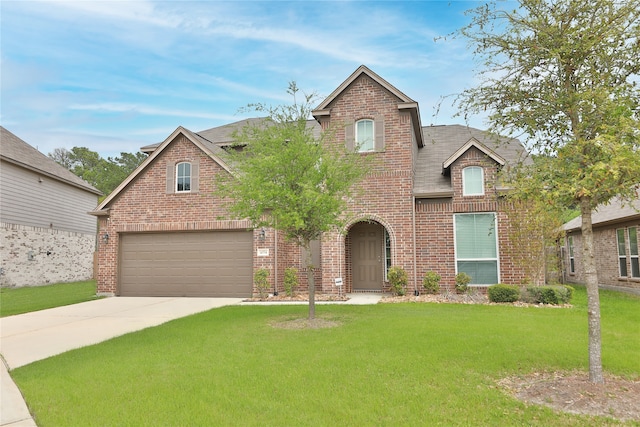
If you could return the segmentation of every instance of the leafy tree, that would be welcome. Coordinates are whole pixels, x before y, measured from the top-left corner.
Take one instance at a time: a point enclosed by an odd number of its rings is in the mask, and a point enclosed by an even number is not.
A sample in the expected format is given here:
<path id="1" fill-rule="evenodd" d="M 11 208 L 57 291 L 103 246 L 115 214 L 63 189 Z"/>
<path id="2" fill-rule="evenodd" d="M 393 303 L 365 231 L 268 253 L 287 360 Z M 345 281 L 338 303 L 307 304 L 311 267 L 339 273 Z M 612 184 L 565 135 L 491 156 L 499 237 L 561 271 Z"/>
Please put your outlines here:
<path id="1" fill-rule="evenodd" d="M 481 66 L 478 85 L 463 92 L 456 100 L 464 115 L 488 112 L 490 129 L 499 134 L 526 135 L 530 151 L 547 155 L 547 161 L 537 162 L 522 169 L 516 175 L 518 190 L 523 197 L 536 198 L 544 203 L 579 207 L 582 218 L 583 257 L 588 298 L 589 361 L 590 381 L 603 384 L 600 329 L 600 309 L 592 227 L 591 212 L 600 203 L 606 203 L 616 196 L 625 199 L 636 197 L 640 181 L 639 110 L 640 92 L 637 85 L 640 68 L 640 0 L 617 1 L 613 0 L 521 0 L 518 10 L 502 10 L 495 2 L 470 10 L 471 22 L 456 33 L 468 39 Z"/>
<path id="2" fill-rule="evenodd" d="M 226 199 L 229 215 L 238 218 L 249 218 L 255 227 L 269 227 L 283 232 L 287 239 L 294 241 L 305 250 L 309 293 L 309 319 L 315 318 L 315 281 L 310 246 L 310 242 L 319 239 L 321 234 L 341 225 L 348 198 L 354 190 L 354 186 L 366 173 L 362 156 L 347 151 L 344 144 L 335 143 L 330 132 L 322 132 L 319 136 L 315 135 L 307 120 L 311 116 L 313 95 L 305 95 L 304 103 L 297 103 L 295 97 L 299 90 L 293 81 L 289 86 L 288 93 L 294 97 L 294 104 L 274 107 L 258 104 L 250 105 L 249 109 L 268 114 L 263 123 L 255 125 L 248 125 L 234 135 L 235 145 L 244 147 L 243 150 L 229 150 L 227 159 L 233 167 L 233 174 L 220 174 L 217 183 L 217 193 Z"/>
<path id="3" fill-rule="evenodd" d="M 63 148 L 57 148 L 48 156 L 72 172 L 92 185 L 106 195 L 110 193 L 139 166 L 146 157 L 144 153 L 139 152 L 134 154 L 122 152 L 119 157 L 103 159 L 98 153 L 85 147 L 73 147 L 70 151 Z"/>

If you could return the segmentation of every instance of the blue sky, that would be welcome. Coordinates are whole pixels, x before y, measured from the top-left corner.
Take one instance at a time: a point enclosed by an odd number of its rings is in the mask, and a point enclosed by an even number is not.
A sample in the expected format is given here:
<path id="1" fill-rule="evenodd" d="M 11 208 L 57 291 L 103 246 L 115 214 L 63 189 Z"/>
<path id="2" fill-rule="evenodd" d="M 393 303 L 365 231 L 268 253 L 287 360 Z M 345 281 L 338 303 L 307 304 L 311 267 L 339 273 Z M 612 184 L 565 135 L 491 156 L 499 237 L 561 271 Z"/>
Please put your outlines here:
<path id="1" fill-rule="evenodd" d="M 456 1 L 333 2 L 329 1 L 233 1 L 0 1 L 1 85 L 0 124 L 45 154 L 59 147 L 85 146 L 105 157 L 138 150 L 143 145 L 162 141 L 180 125 L 196 132 L 248 117 L 238 110 L 250 103 L 282 104 L 292 101 L 286 93 L 288 82 L 293 80 L 305 91 L 327 96 L 361 64 L 366 65 L 419 103 L 423 125 L 465 123 L 448 101 L 434 118 L 434 107 L 441 97 L 459 92 L 474 84 L 474 63 L 465 41 L 449 39 L 435 42 L 433 38 L 446 35 L 468 22 L 463 12 L 481 3 Z M 483 117 L 472 117 L 468 124 L 484 128 Z"/>

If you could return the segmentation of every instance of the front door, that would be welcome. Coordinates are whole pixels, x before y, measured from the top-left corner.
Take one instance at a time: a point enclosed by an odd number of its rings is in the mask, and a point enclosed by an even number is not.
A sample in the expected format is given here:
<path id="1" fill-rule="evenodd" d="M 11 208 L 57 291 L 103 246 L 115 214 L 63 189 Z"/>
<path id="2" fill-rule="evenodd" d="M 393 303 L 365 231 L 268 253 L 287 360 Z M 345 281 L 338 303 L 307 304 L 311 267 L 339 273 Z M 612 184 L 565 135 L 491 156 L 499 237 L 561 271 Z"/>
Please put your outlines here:
<path id="1" fill-rule="evenodd" d="M 352 227 L 349 233 L 351 240 L 351 252 L 353 283 L 353 291 L 382 291 L 383 285 L 383 228 L 380 224 L 366 223 L 358 223 Z"/>

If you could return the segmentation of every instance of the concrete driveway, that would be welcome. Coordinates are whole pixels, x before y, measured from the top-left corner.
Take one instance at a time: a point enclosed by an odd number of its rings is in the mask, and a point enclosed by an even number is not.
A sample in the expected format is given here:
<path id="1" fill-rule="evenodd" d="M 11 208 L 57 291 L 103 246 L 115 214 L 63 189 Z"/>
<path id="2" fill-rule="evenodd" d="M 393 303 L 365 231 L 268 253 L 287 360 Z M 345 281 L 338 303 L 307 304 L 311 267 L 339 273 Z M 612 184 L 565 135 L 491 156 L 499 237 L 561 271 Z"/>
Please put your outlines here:
<path id="1" fill-rule="evenodd" d="M 23 427 L 36 426 L 19 391 L 8 373 L 8 369 L 13 369 L 70 350 L 98 343 L 114 337 L 164 323 L 171 320 L 211 309 L 241 303 L 241 298 L 175 298 L 113 297 L 25 314 L 0 318 L 0 352 L 4 363 L 0 363 L 0 426 Z"/>

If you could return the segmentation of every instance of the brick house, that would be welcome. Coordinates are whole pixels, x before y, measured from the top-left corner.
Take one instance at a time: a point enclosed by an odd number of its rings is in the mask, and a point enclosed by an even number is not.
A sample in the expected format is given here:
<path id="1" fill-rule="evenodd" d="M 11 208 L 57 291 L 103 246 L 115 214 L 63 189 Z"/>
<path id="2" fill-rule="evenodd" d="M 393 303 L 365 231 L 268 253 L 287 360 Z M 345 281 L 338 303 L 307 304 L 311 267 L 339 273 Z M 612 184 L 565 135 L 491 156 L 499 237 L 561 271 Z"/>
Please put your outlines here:
<path id="1" fill-rule="evenodd" d="M 598 206 L 592 213 L 592 220 L 596 263 L 598 275 L 598 283 L 604 285 L 640 289 L 640 269 L 639 252 L 640 242 L 639 238 L 640 230 L 640 198 L 630 204 L 614 199 L 610 204 Z M 564 276 L 566 281 L 576 283 L 585 283 L 582 257 L 582 246 L 581 217 L 577 217 L 562 226 L 566 233 L 564 251 Z"/>
<path id="2" fill-rule="evenodd" d="M 387 289 L 386 272 L 391 265 L 402 266 L 409 275 L 409 293 L 421 288 L 422 276 L 431 269 L 442 275 L 441 286 L 453 288 L 456 272 L 464 271 L 471 275 L 473 284 L 520 283 L 524 272 L 513 263 L 507 237 L 508 219 L 500 207 L 502 190 L 496 176 L 500 169 L 521 160 L 525 150 L 517 140 L 496 141 L 482 131 L 464 126 L 422 126 L 418 104 L 367 67 L 361 66 L 315 109 L 309 124 L 317 132 L 327 128 L 337 129 L 334 141 L 380 159 L 363 182 L 364 190 L 360 199 L 351 201 L 346 217 L 350 219 L 344 229 L 326 233 L 312 247 L 319 293 L 337 293 L 336 279 L 342 279 L 342 292 L 380 292 Z M 253 293 L 252 275 L 257 268 L 268 268 L 273 291 L 281 291 L 284 268 L 295 267 L 303 271 L 301 251 L 273 229 L 253 229 L 246 220 L 221 220 L 225 213 L 219 200 L 212 195 L 214 174 L 231 172 L 222 159 L 223 150 L 231 144 L 233 130 L 248 123 L 243 121 L 195 133 L 179 126 L 164 142 L 142 148 L 150 157 L 91 213 L 99 217 L 100 230 L 98 289 L 99 293 L 121 295 L 231 296 L 248 297 Z M 305 274 L 300 274 L 301 288 L 306 288 Z"/>

